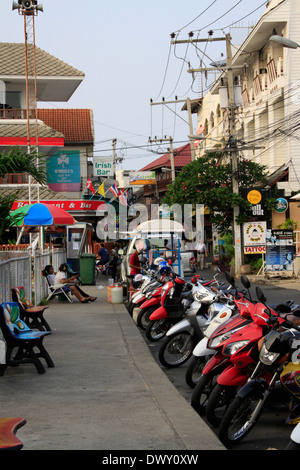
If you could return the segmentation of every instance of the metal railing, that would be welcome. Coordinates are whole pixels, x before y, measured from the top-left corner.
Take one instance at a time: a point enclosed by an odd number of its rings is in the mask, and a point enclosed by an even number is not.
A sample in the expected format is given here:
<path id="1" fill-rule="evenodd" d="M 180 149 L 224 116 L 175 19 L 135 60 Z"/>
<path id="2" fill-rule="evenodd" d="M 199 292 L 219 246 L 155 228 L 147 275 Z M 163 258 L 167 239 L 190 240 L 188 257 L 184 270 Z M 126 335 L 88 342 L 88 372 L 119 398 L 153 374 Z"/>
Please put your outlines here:
<path id="1" fill-rule="evenodd" d="M 37 250 L 32 250 L 32 253 L 23 251 L 10 251 L 0 252 L 0 304 L 6 301 L 11 301 L 11 289 L 17 286 L 23 286 L 25 290 L 28 299 L 37 305 L 48 295 L 48 287 L 46 279 L 43 277 L 42 272 L 46 265 L 52 264 L 56 273 L 61 263 L 67 262 L 66 250 L 53 248 L 52 250 L 46 250 L 41 253 Z M 31 293 L 34 292 L 34 297 Z"/>
<path id="2" fill-rule="evenodd" d="M 25 290 L 28 299 L 32 301 L 32 278 L 31 259 L 30 255 L 23 252 L 0 252 L 0 302 L 1 304 L 6 301 L 11 301 L 11 289 L 17 286 L 23 286 Z"/>

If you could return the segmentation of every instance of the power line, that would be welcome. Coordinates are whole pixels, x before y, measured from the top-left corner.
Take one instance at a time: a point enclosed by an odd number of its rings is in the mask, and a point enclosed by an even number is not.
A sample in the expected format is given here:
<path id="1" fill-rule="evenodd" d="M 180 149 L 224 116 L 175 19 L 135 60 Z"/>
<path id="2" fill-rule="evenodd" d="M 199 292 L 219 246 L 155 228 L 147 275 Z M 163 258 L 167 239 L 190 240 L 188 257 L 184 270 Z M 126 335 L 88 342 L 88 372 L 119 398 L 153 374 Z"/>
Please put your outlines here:
<path id="1" fill-rule="evenodd" d="M 204 10 L 195 18 L 187 24 L 178 30 L 174 32 L 179 32 L 181 31 L 198 19 L 209 9 L 218 1 L 216 0 L 215 0 Z"/>
<path id="2" fill-rule="evenodd" d="M 210 23 L 204 26 L 200 29 L 194 31 L 203 31 L 201 30 L 205 29 L 218 21 L 224 17 L 237 7 L 237 6 L 245 0 L 239 0 L 236 4 L 224 13 L 219 17 Z"/>
<path id="3" fill-rule="evenodd" d="M 261 5 L 252 11 L 248 14 L 236 21 L 227 26 L 223 27 L 224 28 L 215 29 L 215 31 L 221 30 L 229 28 L 234 25 L 242 21 L 248 17 L 250 16 L 261 8 L 266 5 L 266 1 L 264 1 Z"/>

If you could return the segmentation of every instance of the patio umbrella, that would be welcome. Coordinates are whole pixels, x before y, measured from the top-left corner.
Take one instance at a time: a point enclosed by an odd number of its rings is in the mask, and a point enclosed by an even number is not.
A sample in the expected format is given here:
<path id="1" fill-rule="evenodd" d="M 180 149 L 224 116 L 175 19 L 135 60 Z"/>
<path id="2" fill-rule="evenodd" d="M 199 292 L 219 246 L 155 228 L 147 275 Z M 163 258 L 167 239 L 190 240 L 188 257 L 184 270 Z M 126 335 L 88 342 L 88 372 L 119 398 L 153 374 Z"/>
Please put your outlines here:
<path id="1" fill-rule="evenodd" d="M 72 215 L 71 215 L 63 209 L 51 204 L 36 203 L 29 208 L 27 213 L 24 218 L 23 226 L 55 226 L 74 225 L 75 221 Z"/>
<path id="2" fill-rule="evenodd" d="M 9 226 L 22 226 L 23 224 L 24 218 L 26 215 L 28 211 L 33 205 L 34 204 L 27 204 L 11 212 L 9 218 Z"/>

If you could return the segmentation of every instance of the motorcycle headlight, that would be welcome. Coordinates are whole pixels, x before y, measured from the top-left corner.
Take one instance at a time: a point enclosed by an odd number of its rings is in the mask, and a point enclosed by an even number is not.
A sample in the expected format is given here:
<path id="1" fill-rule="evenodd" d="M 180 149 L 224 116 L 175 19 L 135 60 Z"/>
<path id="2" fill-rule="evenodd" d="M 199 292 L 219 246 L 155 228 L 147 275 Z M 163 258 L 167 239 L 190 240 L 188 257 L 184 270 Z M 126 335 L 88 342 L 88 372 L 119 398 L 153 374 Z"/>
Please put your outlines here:
<path id="1" fill-rule="evenodd" d="M 219 346 L 219 344 L 220 344 L 226 340 L 229 339 L 230 336 L 227 334 L 223 334 L 225 335 L 218 336 L 209 341 L 208 346 L 210 348 L 215 348 Z"/>
<path id="2" fill-rule="evenodd" d="M 152 297 L 157 291 L 157 289 L 153 290 L 155 291 L 151 291 L 145 294 L 145 297 L 148 299 Z"/>
<path id="3" fill-rule="evenodd" d="M 208 341 L 208 347 L 210 348 L 214 348 L 218 347 L 221 343 L 229 339 L 234 333 L 240 329 L 241 328 L 236 328 L 236 329 L 229 331 Z"/>
<path id="4" fill-rule="evenodd" d="M 214 301 L 215 299 L 215 295 L 211 293 L 198 291 L 195 295 L 195 299 L 199 302 L 210 303 Z"/>
<path id="5" fill-rule="evenodd" d="M 267 349 L 265 344 L 263 344 L 260 351 L 259 357 L 261 362 L 262 362 L 266 365 L 270 365 L 275 362 L 280 355 L 280 353 L 272 352 L 271 352 Z"/>
<path id="6" fill-rule="evenodd" d="M 169 286 L 166 284 L 161 290 L 161 296 L 162 298 L 165 294 Z"/>
<path id="7" fill-rule="evenodd" d="M 241 341 L 238 341 L 225 346 L 223 350 L 223 354 L 229 356 L 233 355 L 235 353 L 240 349 L 247 345 L 250 341 L 251 340 L 245 340 Z"/>

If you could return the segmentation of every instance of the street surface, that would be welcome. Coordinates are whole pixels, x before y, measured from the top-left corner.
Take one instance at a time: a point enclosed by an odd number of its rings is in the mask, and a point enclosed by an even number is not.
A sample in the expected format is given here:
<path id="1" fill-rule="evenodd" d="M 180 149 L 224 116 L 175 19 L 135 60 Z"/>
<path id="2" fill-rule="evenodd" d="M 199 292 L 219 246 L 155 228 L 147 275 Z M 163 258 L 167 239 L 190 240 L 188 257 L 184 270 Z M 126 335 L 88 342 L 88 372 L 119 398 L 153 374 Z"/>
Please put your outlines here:
<path id="1" fill-rule="evenodd" d="M 282 409 L 265 409 L 259 421 L 253 429 L 233 450 L 283 450 L 289 441 L 289 437 L 293 427 L 285 424 L 285 420 L 288 415 L 288 411 L 283 405 Z M 185 399 L 190 403 L 191 399 L 192 391 L 185 382 L 185 374 L 189 362 L 177 368 L 172 369 L 168 369 L 161 365 L 158 359 L 158 352 L 162 341 L 155 343 L 150 343 L 143 332 L 141 331 L 149 348 L 157 362 L 169 379 Z M 293 299 L 295 303 L 300 304 L 300 290 L 282 288 L 275 285 L 265 285 L 251 283 L 251 294 L 255 299 L 255 286 L 259 285 L 266 297 L 268 302 L 274 304 Z M 203 277 L 208 278 L 205 273 Z M 218 280 L 223 280 L 221 276 Z M 217 433 L 217 429 L 212 428 Z M 241 284 L 237 283 L 238 287 Z"/>

